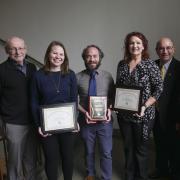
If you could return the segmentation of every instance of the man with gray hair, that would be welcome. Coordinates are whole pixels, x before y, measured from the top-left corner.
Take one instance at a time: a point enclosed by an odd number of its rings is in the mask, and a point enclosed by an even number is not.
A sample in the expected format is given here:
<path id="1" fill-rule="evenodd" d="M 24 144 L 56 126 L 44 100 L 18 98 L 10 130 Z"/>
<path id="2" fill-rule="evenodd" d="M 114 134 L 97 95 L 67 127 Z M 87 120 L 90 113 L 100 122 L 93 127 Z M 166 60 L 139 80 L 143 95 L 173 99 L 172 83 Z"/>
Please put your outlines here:
<path id="1" fill-rule="evenodd" d="M 27 49 L 24 40 L 18 37 L 12 37 L 7 40 L 5 48 L 6 52 L 8 55 L 8 59 L 0 65 L 0 114 L 5 126 L 5 131 L 7 139 L 8 155 L 8 172 L 9 180 L 36 180 L 36 138 L 31 116 L 30 110 L 29 99 L 29 90 L 30 80 L 33 74 L 36 70 L 36 68 L 33 64 L 29 63 L 25 60 Z"/>
<path id="2" fill-rule="evenodd" d="M 163 87 L 164 85 L 163 91 L 158 101 L 156 108 L 156 113 L 154 129 L 153 128 L 154 135 L 156 155 L 156 169 L 155 173 L 151 174 L 149 178 L 157 178 L 169 176 L 174 180 L 180 180 L 179 172 L 180 174 L 180 157 L 179 153 L 180 151 L 179 146 L 180 140 L 180 136 L 178 136 L 179 126 L 179 116 L 180 106 L 178 101 L 180 92 L 180 62 L 174 58 L 175 48 L 173 43 L 171 39 L 167 37 L 163 37 L 157 42 L 156 47 L 156 51 L 159 58 L 156 62 L 160 69 L 163 82 Z"/>

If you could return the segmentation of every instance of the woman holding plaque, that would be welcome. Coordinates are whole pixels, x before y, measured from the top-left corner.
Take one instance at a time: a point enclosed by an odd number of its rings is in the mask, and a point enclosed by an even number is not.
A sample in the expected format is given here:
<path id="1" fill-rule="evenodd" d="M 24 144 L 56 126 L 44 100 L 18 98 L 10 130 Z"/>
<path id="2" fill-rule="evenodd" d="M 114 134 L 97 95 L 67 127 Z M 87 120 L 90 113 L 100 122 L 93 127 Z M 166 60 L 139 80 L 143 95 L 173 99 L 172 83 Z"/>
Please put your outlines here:
<path id="1" fill-rule="evenodd" d="M 74 132 L 63 132 L 52 134 L 42 132 L 42 125 L 40 120 L 41 116 L 41 106 L 45 105 L 51 107 L 51 106 L 63 103 L 69 103 L 73 102 L 77 103 L 77 86 L 75 73 L 69 69 L 69 62 L 65 48 L 63 44 L 57 41 L 52 41 L 49 45 L 46 51 L 44 59 L 45 63 L 44 67 L 37 72 L 34 77 L 32 81 L 31 92 L 31 98 L 33 117 L 38 129 L 42 143 L 43 148 L 45 156 L 45 169 L 48 179 L 49 180 L 58 180 L 58 164 L 60 160 L 60 154 L 62 161 L 62 169 L 64 177 L 64 180 L 72 180 L 73 170 L 73 158 Z M 66 115 L 64 118 L 66 119 Z"/>
<path id="2" fill-rule="evenodd" d="M 160 96 L 163 88 L 163 84 L 158 67 L 153 61 L 149 59 L 148 46 L 148 41 L 142 33 L 138 32 L 132 32 L 127 35 L 124 42 L 124 46 L 125 50 L 124 55 L 124 59 L 119 62 L 117 70 L 117 77 L 116 81 L 117 87 L 125 86 L 133 89 L 133 87 L 139 87 L 142 91 L 142 95 L 140 105 L 140 112 L 132 112 L 127 109 L 126 111 L 119 109 L 117 115 L 124 142 L 125 158 L 126 158 L 125 167 L 125 180 L 132 180 L 136 179 L 147 180 L 148 178 L 148 146 L 150 133 L 152 129 L 155 113 L 155 103 Z M 127 97 L 128 99 L 131 97 Z"/>

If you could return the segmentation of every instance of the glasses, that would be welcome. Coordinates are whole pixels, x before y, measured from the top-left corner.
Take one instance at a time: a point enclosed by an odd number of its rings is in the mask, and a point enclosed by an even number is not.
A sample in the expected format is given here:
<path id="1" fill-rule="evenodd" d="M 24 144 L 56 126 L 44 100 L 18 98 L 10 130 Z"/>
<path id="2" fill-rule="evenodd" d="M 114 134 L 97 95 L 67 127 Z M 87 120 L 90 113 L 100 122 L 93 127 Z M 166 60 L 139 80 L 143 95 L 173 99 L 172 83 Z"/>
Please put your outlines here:
<path id="1" fill-rule="evenodd" d="M 86 55 L 86 59 L 97 58 L 100 56 L 98 55 Z"/>
<path id="2" fill-rule="evenodd" d="M 169 51 L 170 51 L 175 47 L 171 46 L 166 46 L 168 47 L 159 47 L 158 50 L 162 52 L 166 50 Z"/>
<path id="3" fill-rule="evenodd" d="M 26 49 L 24 48 L 21 47 L 17 48 L 9 48 L 10 53 L 14 54 L 18 52 L 22 52 Z"/>

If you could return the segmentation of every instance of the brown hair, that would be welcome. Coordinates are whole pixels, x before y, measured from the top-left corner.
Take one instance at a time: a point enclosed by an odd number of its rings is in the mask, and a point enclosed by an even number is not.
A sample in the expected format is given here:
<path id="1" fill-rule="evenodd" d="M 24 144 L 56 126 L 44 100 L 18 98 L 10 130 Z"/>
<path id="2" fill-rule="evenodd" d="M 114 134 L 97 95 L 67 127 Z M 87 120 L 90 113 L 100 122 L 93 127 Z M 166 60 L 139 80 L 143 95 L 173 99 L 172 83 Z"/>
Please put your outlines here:
<path id="1" fill-rule="evenodd" d="M 57 41 L 52 41 L 49 45 L 46 51 L 44 59 L 44 64 L 45 64 L 43 68 L 45 71 L 49 71 L 50 70 L 50 66 L 49 55 L 51 51 L 54 46 L 59 46 L 63 48 L 65 57 L 64 61 L 61 66 L 61 73 L 64 74 L 68 73 L 69 71 L 69 61 L 66 50 L 64 46 L 61 42 Z"/>
<path id="2" fill-rule="evenodd" d="M 144 46 L 144 50 L 142 52 L 142 60 L 146 60 L 149 59 L 148 46 L 148 41 L 144 35 L 142 33 L 138 32 L 132 32 L 128 34 L 127 35 L 124 41 L 124 50 L 125 48 L 124 55 L 124 60 L 126 61 L 130 61 L 131 57 L 131 55 L 129 51 L 129 42 L 131 37 L 134 36 L 135 36 L 142 40 L 143 46 Z"/>
<path id="3" fill-rule="evenodd" d="M 93 44 L 92 45 L 88 45 L 87 47 L 83 49 L 82 56 L 83 60 L 86 60 L 86 56 L 89 49 L 92 48 L 96 48 L 98 50 L 99 54 L 100 62 L 104 56 L 104 54 L 102 50 L 97 46 Z"/>

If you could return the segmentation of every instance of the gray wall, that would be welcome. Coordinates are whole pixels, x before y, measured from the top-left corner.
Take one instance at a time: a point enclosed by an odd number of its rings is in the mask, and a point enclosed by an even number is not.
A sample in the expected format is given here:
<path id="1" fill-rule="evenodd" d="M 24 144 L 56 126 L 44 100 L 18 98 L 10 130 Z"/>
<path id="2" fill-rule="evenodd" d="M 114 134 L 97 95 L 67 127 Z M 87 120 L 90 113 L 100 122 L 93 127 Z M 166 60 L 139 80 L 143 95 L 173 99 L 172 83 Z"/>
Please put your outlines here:
<path id="1" fill-rule="evenodd" d="M 127 33 L 134 31 L 139 31 L 144 33 L 149 40 L 151 57 L 153 58 L 157 58 L 154 49 L 156 41 L 162 36 L 169 36 L 174 40 L 176 47 L 176 57 L 180 59 L 180 43 L 179 39 L 180 29 L 180 24 L 178 19 L 180 16 L 180 0 L 0 0 L 0 38 L 7 39 L 9 36 L 16 35 L 24 38 L 28 46 L 28 51 L 29 55 L 42 62 L 46 48 L 52 40 L 59 40 L 63 42 L 67 49 L 69 55 L 71 68 L 76 72 L 80 71 L 84 66 L 81 56 L 82 49 L 89 44 L 93 43 L 99 45 L 106 54 L 101 67 L 111 72 L 115 79 L 118 61 L 123 58 L 123 41 Z"/>
<path id="2" fill-rule="evenodd" d="M 116 69 L 118 62 L 123 56 L 123 41 L 126 34 L 132 31 L 140 31 L 144 33 L 149 40 L 150 46 L 150 51 L 152 58 L 156 58 L 154 47 L 157 39 L 158 39 L 162 36 L 170 36 L 175 41 L 176 49 L 177 49 L 176 56 L 180 59 L 180 42 L 178 36 L 180 33 L 180 24 L 178 20 L 180 13 L 179 9 L 180 5 L 180 0 L 114 0 L 0 0 L 0 38 L 5 39 L 13 35 L 17 35 L 25 39 L 27 43 L 29 55 L 30 55 L 40 61 L 43 62 L 44 53 L 49 43 L 53 40 L 59 40 L 63 42 L 67 49 L 70 59 L 70 65 L 72 69 L 77 72 L 83 68 L 84 66 L 81 56 L 82 49 L 89 44 L 94 43 L 100 46 L 105 53 L 105 57 L 101 66 L 112 73 L 115 79 Z"/>

